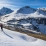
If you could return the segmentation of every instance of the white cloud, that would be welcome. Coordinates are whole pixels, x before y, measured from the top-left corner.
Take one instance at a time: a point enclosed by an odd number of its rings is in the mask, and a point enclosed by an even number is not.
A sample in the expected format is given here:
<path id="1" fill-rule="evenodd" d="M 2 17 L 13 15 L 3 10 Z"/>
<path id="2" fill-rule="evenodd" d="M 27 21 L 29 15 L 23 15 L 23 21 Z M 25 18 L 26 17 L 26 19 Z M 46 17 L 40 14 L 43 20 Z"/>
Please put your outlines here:
<path id="1" fill-rule="evenodd" d="M 12 5 L 11 4 L 13 3 L 7 0 L 0 0 L 0 9 L 3 7 L 7 7 L 11 9 L 16 11 L 18 6 Z"/>
<path id="2" fill-rule="evenodd" d="M 17 7 L 19 6 L 15 6 L 10 4 L 0 4 L 0 8 L 5 7 L 9 8 L 16 11 L 17 10 L 19 9 Z"/>

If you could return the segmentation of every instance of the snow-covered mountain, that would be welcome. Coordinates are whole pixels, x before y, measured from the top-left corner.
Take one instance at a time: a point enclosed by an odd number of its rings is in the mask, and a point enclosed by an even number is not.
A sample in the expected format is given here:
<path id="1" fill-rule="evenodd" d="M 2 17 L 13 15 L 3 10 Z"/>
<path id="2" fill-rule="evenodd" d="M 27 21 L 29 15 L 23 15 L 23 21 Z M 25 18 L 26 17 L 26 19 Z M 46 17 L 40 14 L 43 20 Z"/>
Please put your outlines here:
<path id="1" fill-rule="evenodd" d="M 46 9 L 42 8 L 40 8 L 36 11 L 40 14 L 42 14 L 46 16 Z"/>
<path id="2" fill-rule="evenodd" d="M 13 12 L 14 11 L 9 8 L 3 7 L 4 8 L 0 9 L 0 15 L 5 15 Z"/>
<path id="3" fill-rule="evenodd" d="M 18 13 L 25 14 L 30 14 L 35 12 L 37 10 L 33 8 L 30 7 L 30 6 L 26 6 L 21 8 L 17 11 L 17 15 Z"/>
<path id="4" fill-rule="evenodd" d="M 31 25 L 32 26 L 30 29 L 32 29 L 33 25 L 37 27 L 37 24 L 40 28 L 39 29 L 41 28 L 40 24 L 36 23 L 37 20 L 38 20 L 38 18 L 45 18 L 44 21 L 46 20 L 46 11 L 41 9 L 34 9 L 29 7 L 29 6 L 26 6 L 19 9 L 17 12 L 12 12 L 13 13 L 8 14 L 1 17 L 1 21 L 6 22 L 11 24 L 12 23 L 13 26 L 15 24 L 17 23 L 18 24 L 18 23 L 24 26 L 25 25 L 25 27 L 27 27 L 27 25 L 24 24 L 28 24 L 28 27 L 30 27 L 29 25 Z M 42 33 L 45 32 L 46 35 L 45 29 L 46 30 L 46 26 L 44 24 L 45 30 L 43 29 L 43 27 L 42 27 L 43 32 Z M 34 18 L 37 18 L 37 19 L 34 19 Z M 43 24 L 44 22 L 42 23 Z M 34 22 L 35 21 L 35 22 Z"/>
<path id="5" fill-rule="evenodd" d="M 26 6 L 21 8 L 17 11 L 17 14 L 32 14 L 37 12 L 39 15 L 41 14 L 46 16 L 46 8 L 41 8 L 35 9 L 30 7 L 30 6 Z M 35 17 L 37 15 L 36 13 Z"/>
<path id="6" fill-rule="evenodd" d="M 3 14 L 6 14 L 6 15 L 2 16 L 1 19 L 1 20 L 6 22 L 14 19 L 19 20 L 20 19 L 32 18 L 32 17 L 46 17 L 46 11 L 44 11 L 40 9 L 34 9 L 34 8 L 30 8 L 29 6 L 26 6 L 19 9 L 17 12 L 12 12 L 12 13 L 10 13 L 12 10 L 9 10 L 9 9 L 4 7 L 1 10 L 2 10 L 2 13 L 1 14 L 3 13 Z M 6 14 L 7 12 L 6 12 L 8 10 L 9 13 L 11 14 Z M 5 9 L 7 10 L 5 11 Z M 5 12 L 4 11 L 5 11 Z"/>
<path id="7" fill-rule="evenodd" d="M 46 11 L 46 8 L 37 8 L 45 11 Z"/>
<path id="8" fill-rule="evenodd" d="M 19 9 L 17 12 L 12 12 L 12 13 L 11 12 L 12 10 L 9 9 L 4 7 L 1 10 L 2 12 L 1 12 L 1 16 L 2 14 L 6 14 L 6 15 L 3 16 L 1 17 L 2 19 L 1 20 L 3 20 L 3 21 L 9 21 L 9 20 L 16 19 L 16 20 L 19 20 L 20 19 L 32 18 L 32 17 L 46 17 L 46 11 L 40 9 L 35 9 L 28 6 L 26 6 Z M 11 14 L 8 14 L 8 13 L 11 13 Z M 9 11 L 7 12 L 7 11 Z M 5 11 L 5 12 L 4 12 Z M 7 14 L 6 13 L 7 13 Z"/>
<path id="9" fill-rule="evenodd" d="M 46 17 L 46 10 L 44 9 L 40 9 L 42 8 L 36 9 L 30 7 L 30 6 L 27 6 L 20 8 L 17 12 L 13 12 L 13 10 L 12 10 L 8 8 L 3 7 L 0 11 L 1 16 L 3 13 L 3 15 L 8 16 L 9 15 L 17 19 L 25 18 L 32 17 Z M 8 14 L 8 15 L 4 15 L 6 14 Z M 13 13 L 11 13 L 12 11 Z M 12 14 L 9 14 L 10 13 Z"/>

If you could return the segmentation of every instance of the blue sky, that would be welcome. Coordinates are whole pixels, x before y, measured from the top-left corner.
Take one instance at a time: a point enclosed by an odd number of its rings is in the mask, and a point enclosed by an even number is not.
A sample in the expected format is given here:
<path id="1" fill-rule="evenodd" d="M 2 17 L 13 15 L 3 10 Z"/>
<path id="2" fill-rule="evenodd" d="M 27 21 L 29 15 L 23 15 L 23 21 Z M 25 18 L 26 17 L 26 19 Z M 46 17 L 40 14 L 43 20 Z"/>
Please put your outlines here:
<path id="1" fill-rule="evenodd" d="M 0 8 L 5 7 L 6 7 L 10 8 L 14 10 L 15 9 L 16 10 L 20 8 L 25 6 L 29 6 L 34 8 L 38 8 L 45 7 L 46 9 L 46 0 L 0 0 Z"/>

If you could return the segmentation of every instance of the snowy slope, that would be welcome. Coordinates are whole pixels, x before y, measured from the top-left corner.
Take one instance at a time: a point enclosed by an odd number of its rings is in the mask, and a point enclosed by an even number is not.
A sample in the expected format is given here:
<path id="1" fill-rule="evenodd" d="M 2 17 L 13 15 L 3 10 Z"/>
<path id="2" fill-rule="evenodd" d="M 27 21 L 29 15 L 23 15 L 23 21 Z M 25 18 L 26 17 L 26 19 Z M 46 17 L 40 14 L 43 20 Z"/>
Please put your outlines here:
<path id="1" fill-rule="evenodd" d="M 12 13 L 2 16 L 1 19 L 2 21 L 6 22 L 13 19 L 14 18 L 16 17 L 14 17 L 15 15 L 14 16 L 15 12 L 12 12 Z"/>
<path id="2" fill-rule="evenodd" d="M 6 22 L 13 19 L 17 20 L 29 18 L 36 17 L 45 17 L 46 19 L 46 16 L 42 15 L 44 14 L 40 14 L 36 11 L 35 13 L 29 14 L 20 14 L 22 13 L 17 14 L 14 12 L 10 14 L 5 15 L 1 17 L 2 19 L 1 20 Z"/>
<path id="3" fill-rule="evenodd" d="M 35 37 L 28 36 L 28 35 L 17 32 L 12 31 L 5 29 L 4 29 L 3 33 L 0 28 L 0 46 L 46 46 L 46 41 L 39 39 L 33 38 Z M 41 44 L 40 45 L 40 43 L 41 43 Z"/>

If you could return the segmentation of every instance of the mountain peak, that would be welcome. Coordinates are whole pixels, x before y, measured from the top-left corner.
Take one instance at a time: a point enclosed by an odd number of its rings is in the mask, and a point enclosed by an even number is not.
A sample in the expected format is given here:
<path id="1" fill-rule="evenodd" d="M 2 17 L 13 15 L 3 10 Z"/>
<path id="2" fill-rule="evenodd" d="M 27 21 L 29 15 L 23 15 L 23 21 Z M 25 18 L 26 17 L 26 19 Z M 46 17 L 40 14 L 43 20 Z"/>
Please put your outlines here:
<path id="1" fill-rule="evenodd" d="M 25 6 L 25 8 L 30 8 L 30 6 Z"/>
<path id="2" fill-rule="evenodd" d="M 37 10 L 33 8 L 30 7 L 30 6 L 26 6 L 21 8 L 17 11 L 17 15 L 19 13 L 24 14 L 28 14 L 33 13 Z"/>
<path id="3" fill-rule="evenodd" d="M 5 15 L 13 12 L 14 11 L 9 8 L 5 7 L 4 7 L 0 9 L 0 14 Z"/>
<path id="4" fill-rule="evenodd" d="M 3 9 L 7 9 L 11 10 L 11 9 L 6 7 L 2 7 L 1 11 Z"/>

